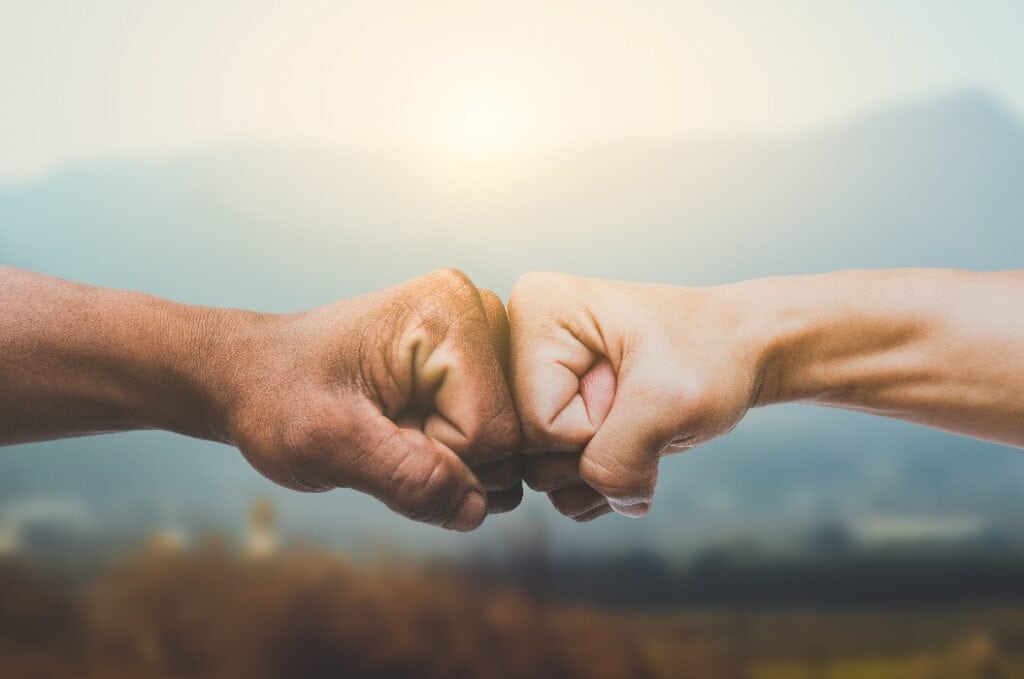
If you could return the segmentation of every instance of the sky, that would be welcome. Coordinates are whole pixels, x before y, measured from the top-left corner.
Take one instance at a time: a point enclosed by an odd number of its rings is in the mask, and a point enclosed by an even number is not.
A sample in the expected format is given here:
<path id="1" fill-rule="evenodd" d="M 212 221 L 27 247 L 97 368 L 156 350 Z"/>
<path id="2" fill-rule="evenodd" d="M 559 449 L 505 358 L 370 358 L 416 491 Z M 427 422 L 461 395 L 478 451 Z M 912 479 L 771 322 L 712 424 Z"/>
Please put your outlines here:
<path id="1" fill-rule="evenodd" d="M 412 149 L 450 157 L 495 158 L 581 145 L 752 135 L 787 135 L 889 104 L 971 86 L 991 91 L 1019 114 L 1024 112 L 1024 59 L 1024 3 L 915 1 L 639 2 L 596 0 L 489 2 L 484 1 L 234 2 L 113 0 L 69 3 L 61 0 L 0 0 L 0 181 L 21 181 L 67 165 L 108 158 L 163 154 L 227 143 L 260 142 Z"/>

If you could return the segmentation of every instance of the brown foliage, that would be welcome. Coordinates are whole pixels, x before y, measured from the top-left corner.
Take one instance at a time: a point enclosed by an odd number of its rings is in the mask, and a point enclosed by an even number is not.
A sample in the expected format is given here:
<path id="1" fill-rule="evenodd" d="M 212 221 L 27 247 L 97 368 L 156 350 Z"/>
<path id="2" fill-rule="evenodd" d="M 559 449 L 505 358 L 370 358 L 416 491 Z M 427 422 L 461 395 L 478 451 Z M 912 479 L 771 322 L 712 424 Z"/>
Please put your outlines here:
<path id="1" fill-rule="evenodd" d="M 25 569 L 0 576 L 0 626 L 5 676 L 200 677 L 465 677 L 643 677 L 649 673 L 636 646 L 605 617 L 592 611 L 548 607 L 510 590 L 480 594 L 443 569 L 357 568 L 335 557 L 313 552 L 295 553 L 261 561 L 245 561 L 214 547 L 195 554 L 149 553 L 102 574 L 81 591 L 41 581 Z"/>

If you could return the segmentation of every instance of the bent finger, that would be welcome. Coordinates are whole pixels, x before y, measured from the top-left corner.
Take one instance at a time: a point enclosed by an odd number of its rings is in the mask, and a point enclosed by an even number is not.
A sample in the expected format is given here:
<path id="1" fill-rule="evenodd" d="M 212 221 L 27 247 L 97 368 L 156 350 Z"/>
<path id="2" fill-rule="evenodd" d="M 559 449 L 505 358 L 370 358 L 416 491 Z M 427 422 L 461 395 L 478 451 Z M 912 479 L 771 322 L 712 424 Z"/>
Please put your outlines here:
<path id="1" fill-rule="evenodd" d="M 581 484 L 573 487 L 562 489 L 548 493 L 551 502 L 559 512 L 571 518 L 583 515 L 597 508 L 608 504 L 606 498 L 589 486 Z"/>
<path id="2" fill-rule="evenodd" d="M 571 452 L 553 452 L 549 453 L 540 453 L 523 456 L 524 472 L 524 480 L 531 489 L 541 492 L 549 492 L 581 484 L 583 481 L 579 472 L 579 464 L 580 454 Z"/>

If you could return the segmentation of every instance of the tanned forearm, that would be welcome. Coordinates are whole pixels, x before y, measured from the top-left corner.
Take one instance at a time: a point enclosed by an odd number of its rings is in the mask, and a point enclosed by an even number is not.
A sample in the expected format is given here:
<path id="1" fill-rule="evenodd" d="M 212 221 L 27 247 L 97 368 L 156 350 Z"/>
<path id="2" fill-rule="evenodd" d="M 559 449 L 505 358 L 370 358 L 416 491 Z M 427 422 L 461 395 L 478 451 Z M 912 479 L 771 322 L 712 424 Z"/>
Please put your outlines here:
<path id="1" fill-rule="evenodd" d="M 322 491 L 345 486 L 369 493 L 406 517 L 460 531 L 476 529 L 488 514 L 512 510 L 522 498 L 521 464 L 517 456 L 520 427 L 505 380 L 502 363 L 508 341 L 506 312 L 495 294 L 477 288 L 462 272 L 437 271 L 388 289 L 295 314 L 270 314 L 182 305 L 141 294 L 81 285 L 9 268 L 0 268 L 0 445 L 132 429 L 161 429 L 234 444 L 256 469 L 275 482 L 295 490 Z"/>
<path id="2" fill-rule="evenodd" d="M 99 288 L 0 266 L 0 444 L 5 444 L 132 429 L 164 429 L 202 438 L 224 439 L 217 420 L 216 388 L 212 381 L 217 353 L 216 341 L 235 321 L 236 312 L 177 304 L 139 293 Z"/>

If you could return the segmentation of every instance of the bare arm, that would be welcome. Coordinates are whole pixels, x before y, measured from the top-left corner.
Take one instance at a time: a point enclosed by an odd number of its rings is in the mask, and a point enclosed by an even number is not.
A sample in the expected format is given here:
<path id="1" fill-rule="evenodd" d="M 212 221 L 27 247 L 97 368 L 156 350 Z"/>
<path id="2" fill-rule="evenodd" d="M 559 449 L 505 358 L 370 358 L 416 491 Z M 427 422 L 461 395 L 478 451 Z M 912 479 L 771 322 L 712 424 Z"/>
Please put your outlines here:
<path id="1" fill-rule="evenodd" d="M 181 305 L 138 293 L 96 288 L 6 267 L 0 269 L 0 392 L 0 445 L 112 431 L 159 428 L 208 439 L 225 440 L 217 401 L 219 372 L 213 368 L 225 360 L 216 338 L 244 321 L 256 318 L 254 314 Z"/>
<path id="2" fill-rule="evenodd" d="M 735 286 L 753 312 L 761 301 L 759 320 L 765 340 L 763 384 L 757 405 L 789 401 L 802 401 L 872 412 L 1014 446 L 1024 446 L 1024 272 L 981 273 L 930 269 L 840 272 L 827 275 L 768 279 Z"/>
<path id="3" fill-rule="evenodd" d="M 103 432 L 157 428 L 234 444 L 256 469 L 275 482 L 297 490 L 320 491 L 343 486 L 371 494 L 404 516 L 458 530 L 474 529 L 488 512 L 508 511 L 521 500 L 521 463 L 512 456 L 519 442 L 519 427 L 503 373 L 508 328 L 504 309 L 495 294 L 477 289 L 462 273 L 442 270 L 381 291 L 297 314 L 267 314 L 183 305 L 141 294 L 86 286 L 9 268 L 0 268 L 0 445 Z"/>
<path id="4" fill-rule="evenodd" d="M 634 284 L 550 274 L 527 274 L 517 285 L 510 302 L 513 344 L 512 387 L 530 447 L 560 453 L 528 457 L 526 480 L 531 486 L 550 492 L 558 509 L 575 518 L 590 519 L 611 508 L 636 517 L 650 508 L 660 455 L 697 446 L 729 432 L 751 407 L 793 400 L 882 414 L 1014 446 L 1024 446 L 1024 273 L 982 273 L 929 269 L 880 271 L 848 271 L 820 275 L 767 278 L 708 288 Z"/>

